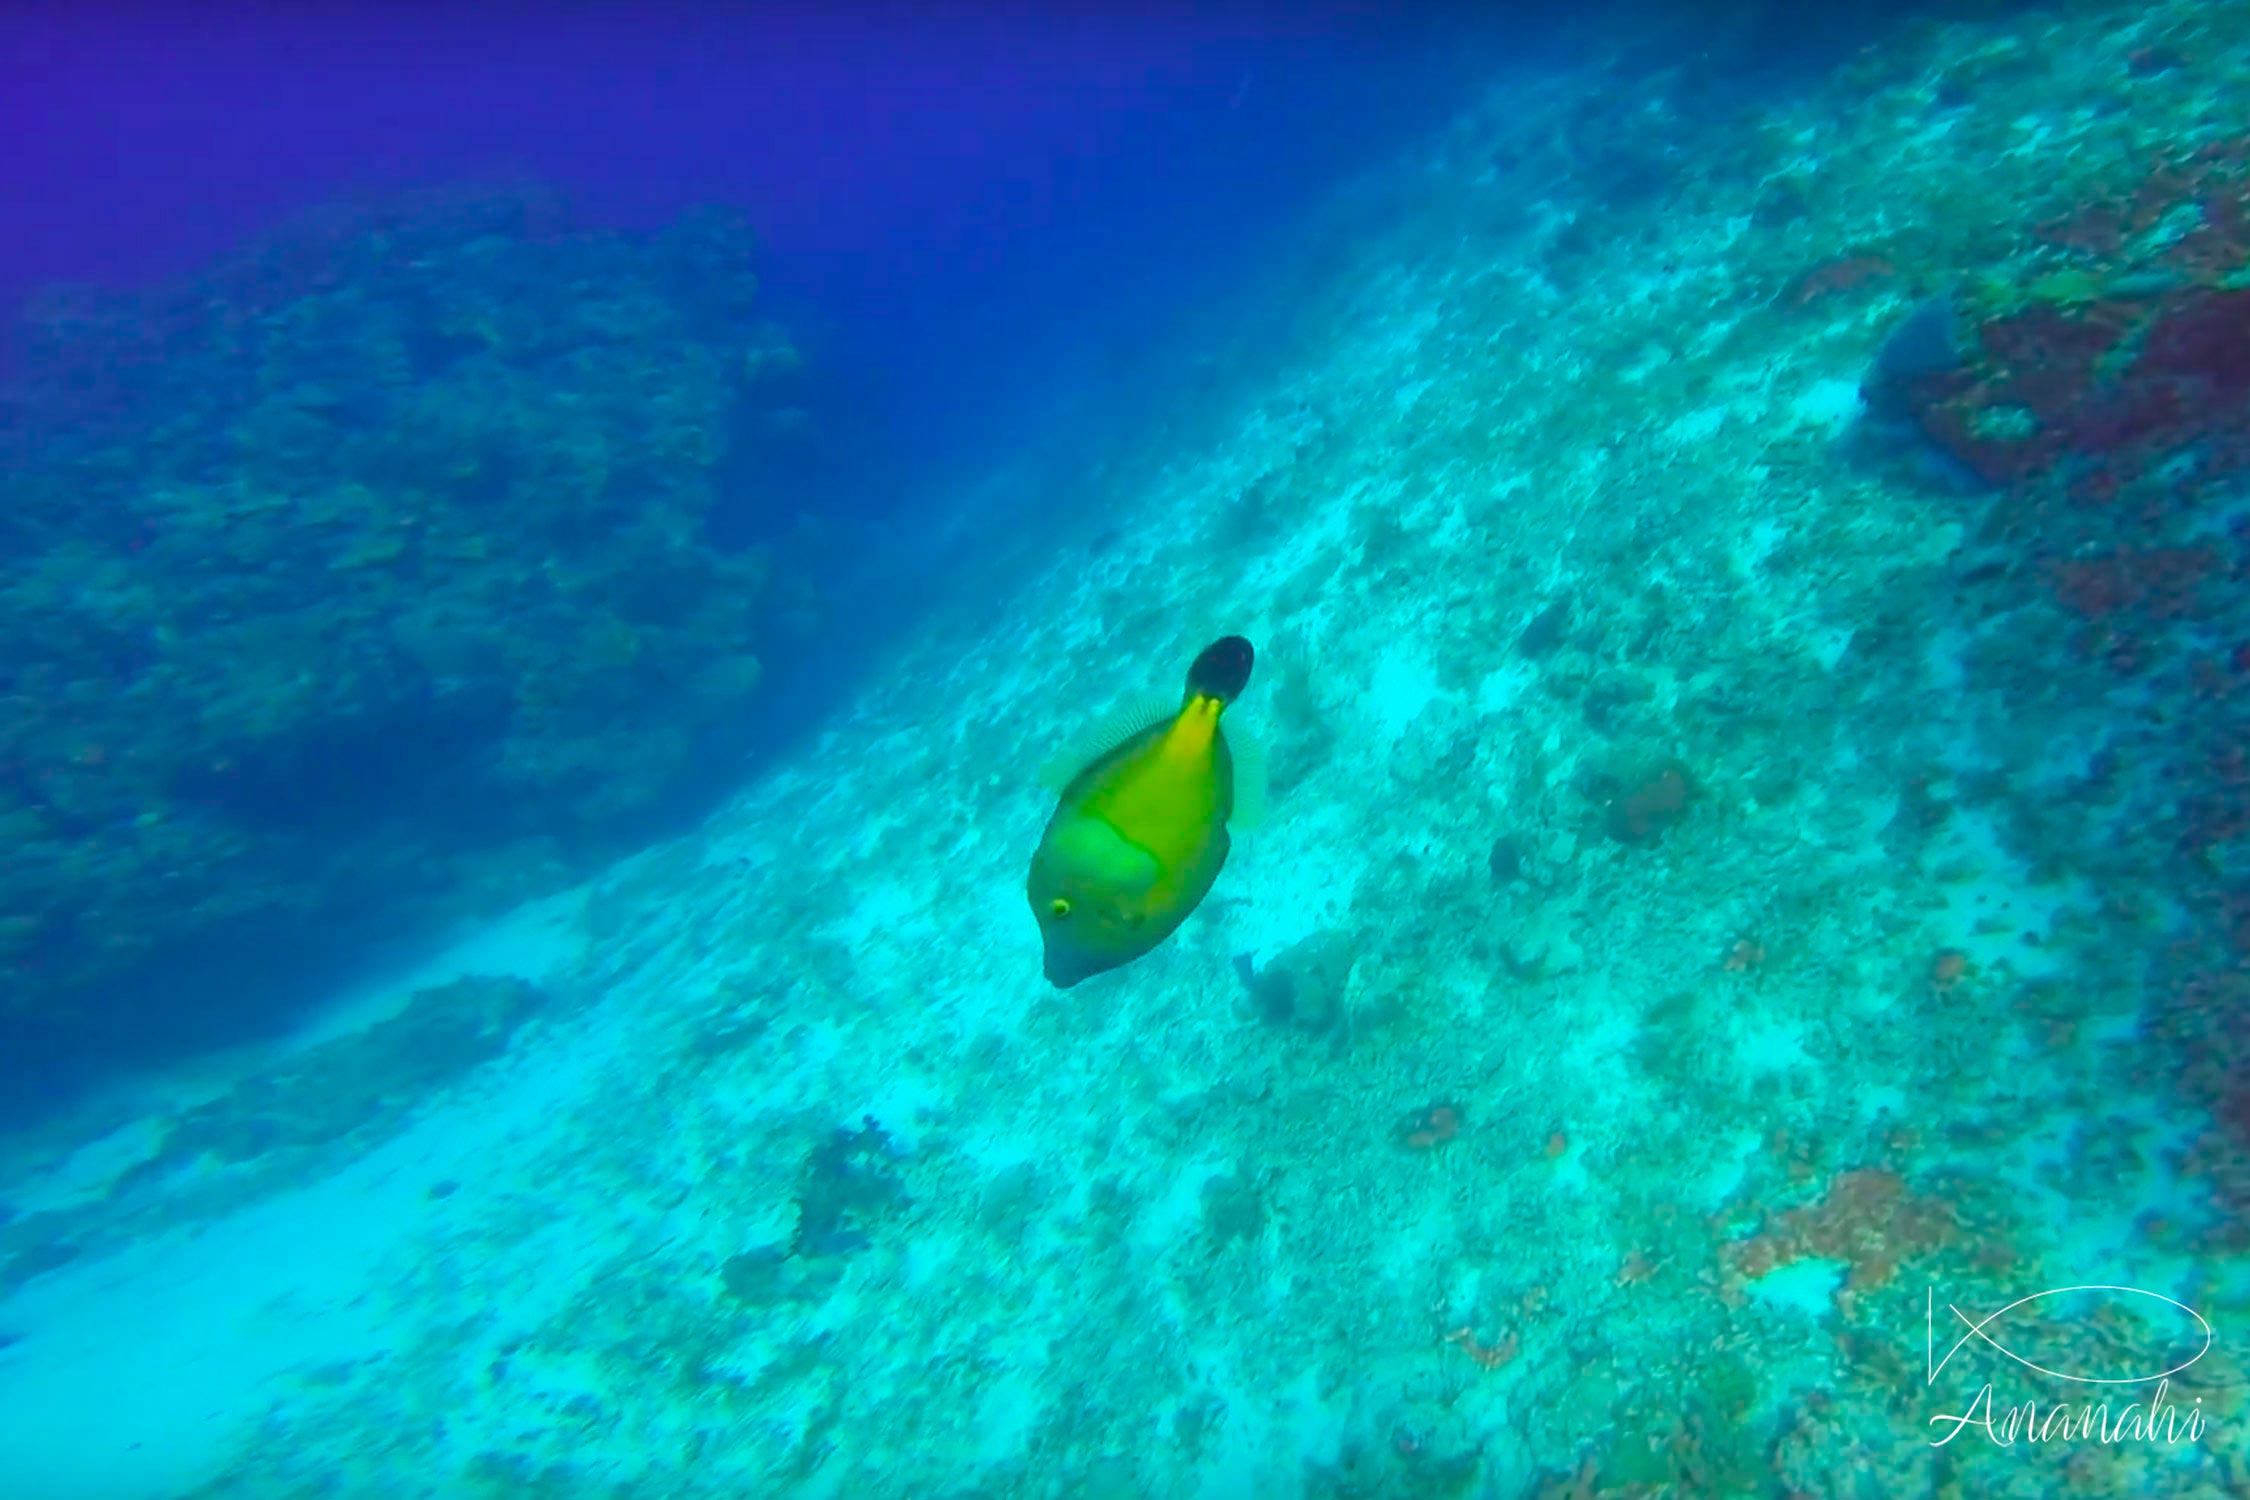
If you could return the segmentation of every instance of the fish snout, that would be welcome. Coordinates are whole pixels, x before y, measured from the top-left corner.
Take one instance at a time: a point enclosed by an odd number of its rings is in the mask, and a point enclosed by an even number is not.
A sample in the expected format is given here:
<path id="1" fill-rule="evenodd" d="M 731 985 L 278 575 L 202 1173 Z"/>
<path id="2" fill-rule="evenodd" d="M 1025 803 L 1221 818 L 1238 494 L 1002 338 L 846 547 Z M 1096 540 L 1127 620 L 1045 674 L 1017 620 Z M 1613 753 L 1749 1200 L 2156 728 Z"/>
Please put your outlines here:
<path id="1" fill-rule="evenodd" d="M 1060 945 L 1050 942 L 1046 947 L 1043 958 L 1043 976 L 1058 989 L 1067 990 L 1099 971 L 1097 967 L 1088 965 L 1083 958 L 1067 951 Z"/>

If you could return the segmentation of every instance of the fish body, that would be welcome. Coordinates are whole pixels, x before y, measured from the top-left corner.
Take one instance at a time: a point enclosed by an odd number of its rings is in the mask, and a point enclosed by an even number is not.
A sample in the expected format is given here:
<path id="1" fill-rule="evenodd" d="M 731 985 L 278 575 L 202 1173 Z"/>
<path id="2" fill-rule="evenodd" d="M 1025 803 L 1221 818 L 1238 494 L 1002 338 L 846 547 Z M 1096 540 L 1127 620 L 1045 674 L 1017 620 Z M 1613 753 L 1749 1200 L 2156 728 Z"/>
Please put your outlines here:
<path id="1" fill-rule="evenodd" d="M 1027 893 L 1043 939 L 1045 977 L 1063 990 L 1149 952 L 1175 930 L 1210 891 L 1231 849 L 1227 823 L 1237 812 L 1237 765 L 1220 719 L 1247 683 L 1255 653 L 1247 639 L 1230 635 L 1203 650 L 1189 671 L 1186 692 L 1177 711 L 1136 729 L 1094 756 L 1067 780 L 1030 866 Z"/>

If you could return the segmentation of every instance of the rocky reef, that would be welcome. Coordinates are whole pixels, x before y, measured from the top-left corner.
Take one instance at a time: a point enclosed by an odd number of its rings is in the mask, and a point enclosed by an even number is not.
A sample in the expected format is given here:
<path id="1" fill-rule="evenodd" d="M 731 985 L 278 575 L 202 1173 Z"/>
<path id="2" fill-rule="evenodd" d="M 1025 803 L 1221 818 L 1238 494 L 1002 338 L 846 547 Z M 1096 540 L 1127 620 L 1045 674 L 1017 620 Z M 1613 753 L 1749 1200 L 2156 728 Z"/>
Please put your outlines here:
<path id="1" fill-rule="evenodd" d="M 761 677 L 760 640 L 808 581 L 778 589 L 741 513 L 774 505 L 738 480 L 792 425 L 796 351 L 756 311 L 751 239 L 742 224 L 712 215 L 641 237 L 580 231 L 544 196 L 406 202 L 299 227 L 187 284 L 130 296 L 55 294 L 31 313 L 17 382 L 0 417 L 0 826 L 0 1025 L 20 1057 L 221 1035 L 314 965 L 535 890 L 663 807 L 742 730 Z"/>

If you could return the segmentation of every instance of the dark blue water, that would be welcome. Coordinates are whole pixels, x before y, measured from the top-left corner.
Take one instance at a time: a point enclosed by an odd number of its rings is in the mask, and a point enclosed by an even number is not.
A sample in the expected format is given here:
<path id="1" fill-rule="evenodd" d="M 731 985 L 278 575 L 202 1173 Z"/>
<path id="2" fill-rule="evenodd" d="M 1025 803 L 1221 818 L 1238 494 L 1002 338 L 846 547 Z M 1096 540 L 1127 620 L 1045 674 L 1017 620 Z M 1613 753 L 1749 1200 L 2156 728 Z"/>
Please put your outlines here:
<path id="1" fill-rule="evenodd" d="M 481 11 L 475 19 L 403 14 L 394 6 L 326 7 L 317 14 L 10 18 L 11 210 L 0 287 L 11 299 L 47 280 L 132 282 L 190 271 L 309 207 L 409 186 L 524 177 L 561 189 L 591 222 L 645 229 L 712 201 L 743 210 L 760 236 L 759 270 L 837 368 L 838 401 L 877 404 L 885 442 L 915 460 L 980 444 L 1034 381 L 1129 351 L 1189 299 L 1224 286 L 1276 241 L 1315 190 L 1436 118 L 1478 66 L 1540 36 L 1535 22 L 1389 17 L 1370 5 L 1221 8 L 1199 18 L 1169 7 L 1092 7 L 1044 17 L 1023 10 L 781 7 L 749 20 L 706 6 Z"/>

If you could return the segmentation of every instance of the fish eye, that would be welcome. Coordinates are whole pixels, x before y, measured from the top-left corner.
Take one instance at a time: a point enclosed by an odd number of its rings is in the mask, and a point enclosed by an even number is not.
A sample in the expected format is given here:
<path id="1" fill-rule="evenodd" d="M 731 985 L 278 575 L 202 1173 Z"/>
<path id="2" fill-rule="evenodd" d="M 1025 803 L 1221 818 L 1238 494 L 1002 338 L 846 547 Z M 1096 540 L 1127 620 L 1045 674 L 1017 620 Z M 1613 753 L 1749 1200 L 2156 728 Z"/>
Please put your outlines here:
<path id="1" fill-rule="evenodd" d="M 1059 919 L 1069 916 L 1073 904 L 1066 898 L 1058 897 L 1049 902 L 1049 910 L 1052 916 Z"/>

